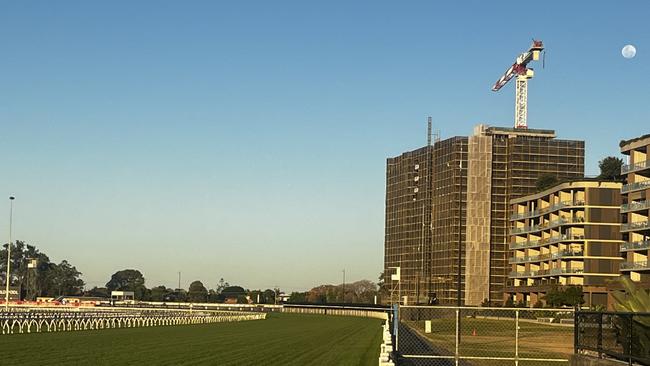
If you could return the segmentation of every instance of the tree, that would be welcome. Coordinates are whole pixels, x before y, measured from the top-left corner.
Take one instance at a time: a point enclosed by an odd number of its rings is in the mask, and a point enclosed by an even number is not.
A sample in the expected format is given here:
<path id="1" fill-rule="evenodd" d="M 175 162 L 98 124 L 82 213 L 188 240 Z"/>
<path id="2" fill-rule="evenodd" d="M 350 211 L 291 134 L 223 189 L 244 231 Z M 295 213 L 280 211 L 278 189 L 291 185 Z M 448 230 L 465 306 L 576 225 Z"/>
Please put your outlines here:
<path id="1" fill-rule="evenodd" d="M 49 277 L 50 263 L 48 256 L 41 252 L 35 247 L 17 239 L 12 245 L 11 254 L 11 285 L 18 287 L 21 294 L 25 299 L 34 300 L 36 296 L 45 295 L 44 288 L 50 288 L 52 285 L 47 282 Z M 5 284 L 7 257 L 7 249 L 8 245 L 4 243 L 2 251 L 0 249 L 0 283 Z M 28 268 L 28 259 L 35 259 L 37 264 L 37 268 Z"/>
<path id="2" fill-rule="evenodd" d="M 44 290 L 47 296 L 78 295 L 82 294 L 84 283 L 79 277 L 83 274 L 65 260 L 64 260 L 59 264 L 49 263 L 49 267 L 46 273 L 46 278 L 47 286 Z"/>
<path id="3" fill-rule="evenodd" d="M 136 299 L 143 299 L 146 294 L 145 279 L 140 271 L 132 269 L 124 269 L 113 274 L 109 282 L 106 283 L 106 288 L 111 291 L 133 291 Z"/>
<path id="4" fill-rule="evenodd" d="M 600 174 L 598 177 L 599 179 L 608 180 L 621 180 L 621 169 L 623 164 L 623 160 L 617 157 L 609 156 L 599 161 Z"/>
<path id="5" fill-rule="evenodd" d="M 208 292 L 208 302 L 212 303 L 216 303 L 220 302 L 220 296 L 221 295 L 217 294 L 216 290 L 210 289 Z"/>
<path id="6" fill-rule="evenodd" d="M 226 298 L 237 298 L 242 295 L 245 296 L 246 292 L 242 287 L 238 286 L 228 286 L 230 287 L 226 287 L 221 291 L 220 295 L 225 299 Z"/>
<path id="7" fill-rule="evenodd" d="M 95 297 L 110 298 L 110 292 L 107 288 L 103 287 L 93 287 L 92 289 L 85 291 L 84 296 Z"/>
<path id="8" fill-rule="evenodd" d="M 556 176 L 546 174 L 539 177 L 538 178 L 536 182 L 536 188 L 538 192 L 545 190 L 557 184 L 558 180 Z"/>
<path id="9" fill-rule="evenodd" d="M 307 292 L 292 292 L 290 295 L 288 302 L 291 303 L 303 303 L 307 301 Z"/>
<path id="10" fill-rule="evenodd" d="M 191 283 L 189 288 L 188 295 L 188 300 L 191 302 L 195 302 L 202 303 L 207 301 L 208 297 L 208 292 L 202 282 L 197 280 Z"/>
<path id="11" fill-rule="evenodd" d="M 161 302 L 168 301 L 169 301 L 169 294 L 172 293 L 172 290 L 167 288 L 163 285 L 161 285 L 151 289 L 150 297 L 151 301 Z"/>
<path id="12" fill-rule="evenodd" d="M 583 290 L 581 286 L 555 286 L 549 290 L 543 298 L 549 306 L 553 307 L 568 306 L 577 306 L 581 305 L 585 302 L 583 294 Z"/>
<path id="13" fill-rule="evenodd" d="M 230 287 L 229 283 L 226 281 L 224 281 L 224 278 L 221 278 L 218 283 L 217 287 L 215 290 L 215 291 L 219 296 L 225 288 Z"/>
<path id="14" fill-rule="evenodd" d="M 263 293 L 263 299 L 264 297 L 263 303 L 268 304 L 274 304 L 276 300 L 276 291 L 275 291 L 271 289 L 265 289 Z"/>
<path id="15" fill-rule="evenodd" d="M 583 294 L 583 290 L 581 286 L 569 286 L 564 289 L 564 297 L 566 305 L 575 307 L 581 305 L 585 303 L 584 295 Z"/>

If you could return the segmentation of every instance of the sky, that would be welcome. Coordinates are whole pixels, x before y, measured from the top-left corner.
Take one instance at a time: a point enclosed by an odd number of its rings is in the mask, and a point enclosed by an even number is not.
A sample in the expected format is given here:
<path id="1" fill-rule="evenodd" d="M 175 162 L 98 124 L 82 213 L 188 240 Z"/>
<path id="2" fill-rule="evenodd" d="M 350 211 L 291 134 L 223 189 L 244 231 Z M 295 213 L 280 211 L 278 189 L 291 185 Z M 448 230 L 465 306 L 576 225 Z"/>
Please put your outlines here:
<path id="1" fill-rule="evenodd" d="M 610 155 L 619 156 L 618 142 L 650 132 L 650 28 L 646 25 L 650 3 L 643 1 L 590 2 L 547 1 L 516 6 L 507 1 L 406 1 L 367 1 L 105 1 L 0 1 L 0 194 L 15 195 L 13 238 L 35 245 L 57 263 L 65 258 L 81 271 L 88 287 L 104 285 L 115 271 L 130 268 L 140 269 L 148 286 L 177 286 L 179 270 L 184 288 L 195 279 L 214 289 L 220 279 L 252 289 L 278 286 L 285 291 L 306 290 L 318 284 L 338 283 L 360 279 L 376 280 L 383 267 L 385 159 L 426 144 L 426 118 L 430 115 L 442 138 L 470 134 L 477 123 L 510 127 L 514 118 L 514 85 L 509 84 L 496 94 L 489 89 L 534 38 L 545 41 L 545 65 L 535 64 L 536 77 L 529 83 L 529 128 L 555 129 L 559 138 L 586 140 L 586 175 L 598 174 L 598 160 Z M 0 237 L 8 241 L 9 199 L 0 205 Z M 623 59 L 620 49 L 628 43 L 637 47 L 636 58 Z"/>

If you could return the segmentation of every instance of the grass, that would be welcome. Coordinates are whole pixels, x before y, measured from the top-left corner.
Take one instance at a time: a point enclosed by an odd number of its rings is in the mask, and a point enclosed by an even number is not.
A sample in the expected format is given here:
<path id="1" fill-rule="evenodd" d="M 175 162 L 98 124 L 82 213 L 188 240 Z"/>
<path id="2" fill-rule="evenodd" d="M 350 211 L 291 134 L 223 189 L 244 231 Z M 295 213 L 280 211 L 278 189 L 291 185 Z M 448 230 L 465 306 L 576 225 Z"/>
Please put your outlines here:
<path id="1" fill-rule="evenodd" d="M 509 319 L 496 319 L 462 318 L 462 325 L 461 341 L 459 349 L 462 356 L 476 356 L 515 357 L 515 330 L 514 321 Z M 519 321 L 519 357 L 534 358 L 554 358 L 567 359 L 573 352 L 573 328 L 549 325 L 541 323 Z M 453 355 L 455 348 L 455 319 L 433 319 L 432 324 L 432 333 L 424 334 L 424 320 L 406 322 L 412 328 L 425 337 L 435 346 Z"/>
<path id="2" fill-rule="evenodd" d="M 0 336 L 4 359 L 11 360 L 12 365 L 33 365 L 54 364 L 77 365 L 327 365 L 376 365 L 381 341 L 381 320 L 349 317 L 293 314 L 270 314 L 266 320 L 198 325 L 119 329 L 54 333 L 25 334 Z"/>

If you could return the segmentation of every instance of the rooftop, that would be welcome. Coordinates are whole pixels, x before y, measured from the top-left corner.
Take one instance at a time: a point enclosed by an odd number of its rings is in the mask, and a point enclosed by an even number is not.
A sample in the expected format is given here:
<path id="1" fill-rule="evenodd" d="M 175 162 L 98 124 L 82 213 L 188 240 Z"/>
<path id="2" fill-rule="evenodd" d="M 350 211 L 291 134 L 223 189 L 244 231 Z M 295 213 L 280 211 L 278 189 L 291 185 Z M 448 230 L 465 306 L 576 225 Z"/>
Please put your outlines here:
<path id="1" fill-rule="evenodd" d="M 581 187 L 589 187 L 594 186 L 589 183 L 598 183 L 597 187 L 606 188 L 615 188 L 620 189 L 623 183 L 621 181 L 606 179 L 592 178 L 584 177 L 582 178 L 565 180 L 543 191 L 511 200 L 510 204 L 525 202 L 543 197 L 563 189 Z"/>
<path id="2" fill-rule="evenodd" d="M 636 148 L 643 147 L 650 145 L 650 134 L 646 134 L 632 139 L 626 140 L 620 140 L 619 146 L 622 152 L 625 152 Z"/>

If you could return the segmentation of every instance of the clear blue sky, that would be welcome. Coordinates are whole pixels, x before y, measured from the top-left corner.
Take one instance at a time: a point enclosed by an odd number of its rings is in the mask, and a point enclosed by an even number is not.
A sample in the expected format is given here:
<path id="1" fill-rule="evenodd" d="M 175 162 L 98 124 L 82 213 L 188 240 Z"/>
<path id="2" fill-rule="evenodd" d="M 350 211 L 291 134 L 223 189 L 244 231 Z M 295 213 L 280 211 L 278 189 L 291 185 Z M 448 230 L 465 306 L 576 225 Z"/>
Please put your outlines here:
<path id="1" fill-rule="evenodd" d="M 556 130 L 560 138 L 587 140 L 587 174 L 596 174 L 599 158 L 618 154 L 618 141 L 650 132 L 649 2 L 638 1 L 594 2 L 491 2 L 304 1 L 105 1 L 4 1 L 0 6 L 0 161 L 0 193 L 16 195 L 15 237 L 36 245 L 56 261 L 67 259 L 81 270 L 89 286 L 105 284 L 116 270 L 135 267 L 144 273 L 148 286 L 174 285 L 181 270 L 184 286 L 196 278 L 213 288 L 220 277 L 252 289 L 279 286 L 285 290 L 301 290 L 323 283 L 341 283 L 343 267 L 349 281 L 364 278 L 376 280 L 383 264 L 383 235 L 385 159 L 426 143 L 426 117 L 430 115 L 443 137 L 470 134 L 475 123 L 512 126 L 514 95 L 512 84 L 495 94 L 489 88 L 536 36 L 547 46 L 546 67 L 535 65 L 537 74 L 529 85 L 529 126 Z M 620 49 L 629 42 L 638 48 L 636 58 L 623 59 Z M 0 235 L 7 236 L 8 199 L 0 216 Z"/>

